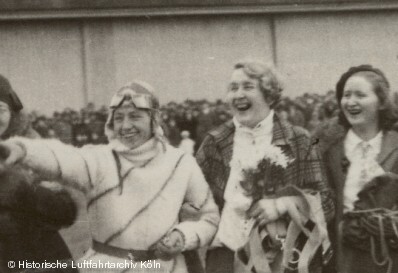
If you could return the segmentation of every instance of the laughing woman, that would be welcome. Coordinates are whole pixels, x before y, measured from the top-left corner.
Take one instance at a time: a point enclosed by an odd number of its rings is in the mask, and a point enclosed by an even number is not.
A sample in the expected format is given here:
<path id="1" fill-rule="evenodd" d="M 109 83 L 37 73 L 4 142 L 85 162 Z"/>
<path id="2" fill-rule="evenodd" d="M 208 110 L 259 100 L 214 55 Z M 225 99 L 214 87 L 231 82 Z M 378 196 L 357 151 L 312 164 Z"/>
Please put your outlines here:
<path id="1" fill-rule="evenodd" d="M 390 99 L 390 90 L 389 83 L 383 72 L 368 65 L 361 65 L 350 69 L 342 75 L 336 86 L 336 95 L 341 112 L 338 121 L 332 122 L 320 130 L 318 135 L 322 147 L 330 182 L 336 193 L 336 216 L 334 225 L 330 229 L 336 243 L 336 264 L 329 272 L 337 271 L 343 273 L 360 273 L 394 272 L 398 272 L 398 257 L 396 236 L 390 236 L 388 230 L 397 223 L 390 216 L 396 213 L 392 208 L 398 205 L 394 201 L 388 205 L 385 201 L 397 199 L 386 194 L 381 196 L 382 200 L 375 193 L 381 185 L 374 184 L 371 180 L 377 181 L 380 177 L 385 181 L 397 179 L 383 173 L 387 172 L 398 173 L 398 134 L 390 129 L 397 119 L 393 105 Z M 363 210 L 370 207 L 372 210 Z"/>
<path id="2" fill-rule="evenodd" d="M 82 272 L 148 272 L 146 261 L 150 261 L 153 270 L 157 272 L 187 272 L 187 265 L 182 252 L 204 246 L 211 241 L 216 231 L 219 219 L 219 214 L 210 190 L 195 159 L 179 150 L 168 145 L 163 139 L 159 123 L 159 103 L 148 84 L 140 82 L 133 82 L 118 91 L 112 99 L 110 106 L 110 113 L 105 128 L 109 141 L 109 145 L 92 145 L 81 148 L 75 148 L 54 140 L 37 141 L 20 138 L 12 139 L 2 144 L 12 152 L 6 161 L 8 165 L 21 161 L 36 170 L 44 177 L 62 181 L 80 188 L 86 193 L 88 204 L 88 212 L 93 243 L 91 248 L 77 265 L 84 267 L 84 261 L 98 265 L 108 262 L 112 265 L 123 265 L 118 268 L 101 270 L 93 267 L 92 271 L 82 267 Z M 181 221 L 180 210 L 192 212 L 198 220 L 192 221 Z"/>
<path id="3" fill-rule="evenodd" d="M 326 221 L 333 218 L 334 211 L 332 195 L 327 183 L 323 165 L 316 148 L 305 130 L 286 123 L 273 110 L 281 98 L 283 87 L 279 74 L 273 66 L 257 61 L 244 61 L 236 64 L 233 69 L 226 94 L 226 98 L 233 112 L 233 120 L 229 121 L 209 132 L 197 153 L 197 159 L 210 185 L 221 213 L 220 225 L 207 257 L 207 273 L 247 273 L 260 272 L 275 273 L 320 272 L 323 258 L 327 259 L 329 246 L 326 229 Z"/>

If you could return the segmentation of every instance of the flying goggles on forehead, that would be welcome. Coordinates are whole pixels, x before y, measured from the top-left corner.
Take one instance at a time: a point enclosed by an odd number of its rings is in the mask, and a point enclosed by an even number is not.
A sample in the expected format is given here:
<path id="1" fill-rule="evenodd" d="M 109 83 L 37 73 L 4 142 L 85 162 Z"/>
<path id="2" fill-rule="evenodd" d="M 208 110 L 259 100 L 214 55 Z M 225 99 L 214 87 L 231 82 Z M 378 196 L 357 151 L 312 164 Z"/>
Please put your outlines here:
<path id="1" fill-rule="evenodd" d="M 123 103 L 127 102 L 133 104 L 136 108 L 145 109 L 154 109 L 154 107 L 152 99 L 150 94 L 147 94 L 139 93 L 132 89 L 127 87 L 120 90 L 115 94 L 111 100 L 110 107 L 110 108 L 114 109 L 120 107 Z"/>

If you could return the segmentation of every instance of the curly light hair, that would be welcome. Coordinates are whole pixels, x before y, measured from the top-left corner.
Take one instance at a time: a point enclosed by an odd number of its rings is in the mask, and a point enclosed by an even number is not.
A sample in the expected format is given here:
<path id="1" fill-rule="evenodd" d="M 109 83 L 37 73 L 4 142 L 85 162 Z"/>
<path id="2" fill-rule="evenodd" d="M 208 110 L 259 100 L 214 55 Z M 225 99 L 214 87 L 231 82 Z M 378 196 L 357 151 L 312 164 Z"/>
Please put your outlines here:
<path id="1" fill-rule="evenodd" d="M 260 91 L 261 91 L 266 101 L 270 106 L 272 110 L 280 101 L 283 89 L 283 83 L 280 75 L 277 71 L 273 65 L 267 64 L 262 62 L 249 60 L 239 62 L 234 65 L 234 69 L 242 69 L 246 75 L 253 79 L 257 79 L 259 82 Z"/>

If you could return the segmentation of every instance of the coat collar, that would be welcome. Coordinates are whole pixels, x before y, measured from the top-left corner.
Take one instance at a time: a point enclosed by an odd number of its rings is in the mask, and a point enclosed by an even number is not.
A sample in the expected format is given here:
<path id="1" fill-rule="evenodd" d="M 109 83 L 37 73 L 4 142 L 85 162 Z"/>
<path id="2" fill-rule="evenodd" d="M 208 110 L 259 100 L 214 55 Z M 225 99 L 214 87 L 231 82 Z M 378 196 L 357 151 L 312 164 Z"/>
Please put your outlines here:
<path id="1" fill-rule="evenodd" d="M 343 212 L 343 195 L 346 178 L 346 173 L 349 163 L 345 156 L 344 145 L 344 139 L 347 132 L 343 127 L 335 123 L 324 128 L 321 133 L 324 137 L 317 135 L 320 137 L 321 149 L 324 153 L 322 154 L 325 156 L 331 170 L 330 174 L 333 178 L 337 201 L 336 215 L 337 219 L 341 219 Z M 398 133 L 394 131 L 386 131 L 383 135 L 381 150 L 378 156 L 377 160 L 382 167 L 391 154 L 398 149 Z"/>
<path id="2" fill-rule="evenodd" d="M 214 139 L 217 144 L 219 144 L 232 136 L 232 138 L 235 131 L 235 127 L 232 120 L 229 120 L 223 124 L 218 128 L 209 134 L 213 135 Z"/>
<path id="3" fill-rule="evenodd" d="M 333 165 L 333 175 L 335 178 L 337 190 L 342 194 L 346 178 L 346 170 L 349 166 L 348 160 L 345 158 L 344 141 L 347 131 L 344 127 L 338 124 L 336 119 L 324 124 L 316 136 L 318 137 L 322 153 L 328 157 L 328 162 Z M 383 136 L 381 150 L 377 158 L 378 163 L 383 167 L 384 164 L 391 154 L 398 149 L 398 133 L 394 131 L 384 131 Z"/>
<path id="4" fill-rule="evenodd" d="M 386 131 L 383 136 L 382 144 L 380 153 L 377 158 L 378 162 L 382 165 L 385 161 L 394 151 L 398 149 L 398 133 L 394 131 Z"/>
<path id="5" fill-rule="evenodd" d="M 230 120 L 223 124 L 215 130 L 214 131 L 210 133 L 212 135 L 220 153 L 224 164 L 227 168 L 229 168 L 229 164 L 232 158 L 233 146 L 233 142 L 235 130 L 235 127 L 232 120 Z"/>
<path id="6" fill-rule="evenodd" d="M 233 150 L 233 145 L 235 129 L 235 126 L 232 120 L 230 120 L 222 125 L 214 131 L 210 133 L 214 138 L 216 144 L 221 154 L 224 164 L 229 167 L 230 162 L 232 158 Z M 273 131 L 272 144 L 278 146 L 291 145 L 291 139 L 293 138 L 293 134 L 290 124 L 281 120 L 275 112 L 273 119 Z"/>
<path id="7" fill-rule="evenodd" d="M 274 114 L 273 125 L 273 135 L 272 144 L 276 146 L 290 145 L 291 144 L 291 140 L 293 137 L 293 131 L 291 130 L 292 126 L 288 123 L 280 119 L 278 115 Z"/>
<path id="8" fill-rule="evenodd" d="M 319 139 L 322 152 L 326 151 L 330 151 L 330 153 L 338 153 L 342 159 L 344 156 L 344 139 L 347 133 L 347 129 L 346 129 L 337 122 L 337 119 L 334 119 L 324 124 L 316 135 Z M 378 156 L 377 161 L 382 165 L 385 161 L 394 151 L 398 149 L 398 133 L 394 131 L 384 131 L 383 136 L 381 150 Z"/>

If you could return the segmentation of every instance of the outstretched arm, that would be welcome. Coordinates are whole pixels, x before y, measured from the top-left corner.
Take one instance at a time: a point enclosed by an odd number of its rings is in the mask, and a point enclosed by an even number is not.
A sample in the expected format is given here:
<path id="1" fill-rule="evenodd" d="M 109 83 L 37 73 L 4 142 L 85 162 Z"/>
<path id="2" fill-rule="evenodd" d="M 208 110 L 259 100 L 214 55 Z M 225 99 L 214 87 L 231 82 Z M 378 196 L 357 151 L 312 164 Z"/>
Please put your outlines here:
<path id="1" fill-rule="evenodd" d="M 1 148 L 9 150 L 9 154 L 6 160 L 0 164 L 0 168 L 9 168 L 17 163 L 21 163 L 33 169 L 39 176 L 41 180 L 46 180 L 50 181 L 59 180 L 69 185 L 84 191 L 90 188 L 95 180 L 93 169 L 98 169 L 97 164 L 98 157 L 89 148 L 77 148 L 64 144 L 57 140 L 35 140 L 17 137 L 6 141 L 0 144 Z"/>

